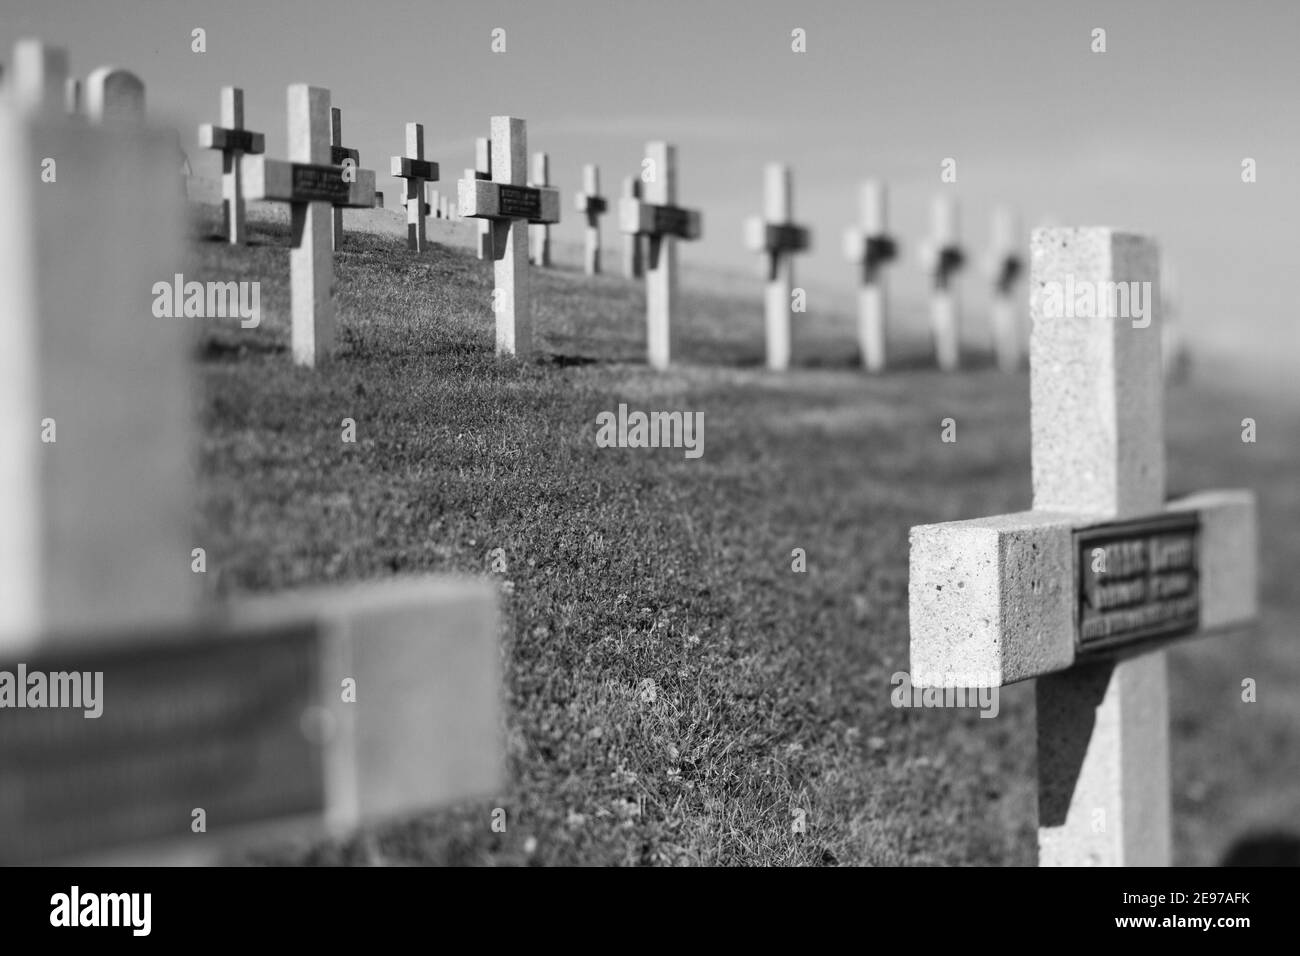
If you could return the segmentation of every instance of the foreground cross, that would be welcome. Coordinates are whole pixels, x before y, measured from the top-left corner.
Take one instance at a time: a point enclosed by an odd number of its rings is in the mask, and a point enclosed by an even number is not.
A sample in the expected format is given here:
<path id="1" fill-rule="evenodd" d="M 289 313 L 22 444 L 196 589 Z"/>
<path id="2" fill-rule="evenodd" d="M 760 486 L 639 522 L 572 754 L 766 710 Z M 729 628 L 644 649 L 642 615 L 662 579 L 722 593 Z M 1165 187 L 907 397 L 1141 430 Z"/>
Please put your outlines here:
<path id="1" fill-rule="evenodd" d="M 530 355 L 533 343 L 532 313 L 528 287 L 528 227 L 530 223 L 558 223 L 560 219 L 558 189 L 526 187 L 526 125 L 524 120 L 505 116 L 493 116 L 491 122 L 492 180 L 462 179 L 458 184 L 458 209 L 461 216 L 485 219 L 490 222 L 495 286 L 493 298 L 496 321 L 496 350 L 498 355 Z"/>
<path id="2" fill-rule="evenodd" d="M 551 264 L 549 225 L 538 222 L 529 225 L 530 241 L 530 261 L 535 265 L 548 268 Z M 528 184 L 533 187 L 547 187 L 549 183 L 549 158 L 545 152 L 538 152 L 533 155 L 532 170 L 532 181 Z"/>
<path id="3" fill-rule="evenodd" d="M 583 191 L 575 195 L 575 205 L 578 212 L 585 214 L 586 220 L 584 270 L 587 275 L 598 275 L 601 270 L 601 240 L 599 219 L 607 210 L 607 201 L 600 193 L 600 183 L 599 168 L 591 163 L 583 166 Z"/>
<path id="4" fill-rule="evenodd" d="M 923 247 L 922 254 L 932 278 L 931 313 L 932 327 L 937 364 L 944 371 L 956 370 L 960 363 L 960 317 L 955 277 L 964 264 L 965 256 L 959 245 L 958 211 L 956 201 L 948 196 L 940 195 L 935 197 L 932 206 L 932 233 L 930 241 Z"/>
<path id="5" fill-rule="evenodd" d="M 391 176 L 406 179 L 405 203 L 407 214 L 408 234 L 407 243 L 409 249 L 419 252 L 426 248 L 426 220 L 425 183 L 439 180 L 439 164 L 424 160 L 424 137 L 422 123 L 407 123 L 405 128 L 406 146 L 406 155 L 391 157 Z"/>
<path id="6" fill-rule="evenodd" d="M 887 289 L 883 267 L 897 257 L 897 244 L 887 233 L 887 196 L 884 184 L 877 181 L 868 181 L 862 185 L 860 196 L 860 226 L 845 233 L 844 248 L 846 257 L 861 267 L 858 301 L 858 336 L 863 365 L 870 372 L 883 372 L 887 362 Z"/>
<path id="7" fill-rule="evenodd" d="M 223 215 L 228 242 L 237 245 L 243 244 L 245 237 L 245 202 L 241 174 L 240 157 L 244 154 L 262 154 L 265 149 L 264 134 L 244 129 L 244 97 L 242 89 L 226 85 L 221 91 L 221 125 L 203 124 L 198 129 L 198 145 L 202 148 L 221 150 L 222 155 L 222 181 Z"/>
<path id="8" fill-rule="evenodd" d="M 670 359 L 670 324 L 676 303 L 678 286 L 676 243 L 678 239 L 693 240 L 701 236 L 701 214 L 697 211 L 675 206 L 677 189 L 676 148 L 664 142 L 649 142 L 646 147 L 646 162 L 643 176 L 645 200 L 623 197 L 620 202 L 620 229 L 625 233 L 648 237 L 648 267 L 646 271 L 647 335 L 648 360 L 651 367 L 660 370 L 668 368 Z"/>
<path id="9" fill-rule="evenodd" d="M 626 233 L 624 237 L 622 262 L 624 277 L 630 279 L 642 278 L 644 267 L 644 237 L 635 233 Z M 621 194 L 622 199 L 640 200 L 642 193 L 640 178 L 629 176 L 623 178 Z"/>
<path id="10" fill-rule="evenodd" d="M 784 164 L 771 163 L 765 169 L 764 213 L 762 217 L 752 217 L 745 222 L 745 237 L 747 249 L 764 255 L 766 277 L 765 302 L 766 357 L 768 369 L 785 370 L 789 365 L 791 350 L 791 298 L 794 281 L 794 254 L 809 249 L 810 235 L 807 228 L 793 224 L 793 190 L 791 169 Z"/>
<path id="11" fill-rule="evenodd" d="M 291 244 L 292 350 L 295 363 L 313 367 L 328 358 L 335 340 L 331 227 L 333 207 L 370 208 L 374 202 L 374 172 L 357 169 L 355 182 L 345 181 L 343 167 L 331 163 L 329 90 L 296 83 L 288 88 L 288 137 L 290 162 L 245 155 L 241 160 L 248 199 L 291 203 Z"/>
<path id="12" fill-rule="evenodd" d="M 1020 245 L 1020 230 L 1014 214 L 1004 208 L 997 208 L 992 219 L 992 245 L 988 268 L 993 284 L 991 303 L 990 321 L 995 353 L 999 367 L 1004 371 L 1013 372 L 1019 370 L 1022 360 L 1021 337 L 1018 302 L 1015 290 L 1024 268 Z M 1167 314 L 1161 321 L 1168 323 Z"/>
<path id="13" fill-rule="evenodd" d="M 1031 360 L 1033 511 L 912 528 L 909 591 L 912 683 L 921 687 L 992 687 L 1037 678 L 1039 865 L 1168 865 L 1170 858 L 1168 723 L 1164 641 L 1247 624 L 1256 616 L 1256 508 L 1250 491 L 1212 491 L 1166 502 L 1156 245 L 1145 238 L 1100 228 L 1035 230 L 1032 243 Z M 1150 321 L 1108 316 L 1132 311 L 1140 292 Z M 1103 293 L 1096 308 L 1083 301 L 1060 305 L 1077 292 Z M 1105 309 L 1116 283 L 1126 291 L 1119 309 Z"/>
<path id="14" fill-rule="evenodd" d="M 485 583 L 424 578 L 203 609 L 191 549 L 204 544 L 194 536 L 192 326 L 153 316 L 154 284 L 182 272 L 183 213 L 178 195 L 156 186 L 174 167 L 172 135 L 143 126 L 125 134 L 0 102 L 0 176 L 23 194 L 0 221 L 0 250 L 42 250 L 42 256 L 0 255 L 0 310 L 11 336 L 0 356 L 0 428 L 10 450 L 0 474 L 0 671 L 0 865 L 95 860 L 205 861 L 229 849 L 288 835 L 318 836 L 495 790 L 501 782 L 495 600 Z M 28 173 L 47 155 L 59 158 L 59 189 L 47 189 Z"/>

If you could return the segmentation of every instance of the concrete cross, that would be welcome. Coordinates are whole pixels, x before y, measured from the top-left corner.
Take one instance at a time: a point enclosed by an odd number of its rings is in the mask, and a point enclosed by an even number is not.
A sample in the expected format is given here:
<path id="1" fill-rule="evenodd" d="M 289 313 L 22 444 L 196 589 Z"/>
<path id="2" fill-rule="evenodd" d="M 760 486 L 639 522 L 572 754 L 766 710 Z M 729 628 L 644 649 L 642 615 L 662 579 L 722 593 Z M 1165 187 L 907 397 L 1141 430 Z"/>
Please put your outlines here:
<path id="1" fill-rule="evenodd" d="M 958 207 L 954 198 L 939 194 L 934 199 L 932 206 L 932 232 L 930 240 L 922 247 L 922 259 L 932 278 L 931 317 L 937 364 L 944 371 L 956 370 L 960 364 L 960 316 L 955 277 L 964 265 L 965 257 L 959 243 Z"/>
<path id="2" fill-rule="evenodd" d="M 359 150 L 342 146 L 341 113 L 340 108 L 330 108 L 330 151 L 328 161 L 330 165 L 339 166 L 349 165 L 349 170 L 345 175 L 345 180 L 350 180 L 352 176 L 360 177 L 363 172 L 360 168 Z M 348 204 L 334 206 L 332 218 L 331 248 L 336 251 L 342 248 L 343 238 L 343 207 L 355 208 Z M 359 208 L 374 208 L 373 194 L 369 203 Z M 374 177 L 373 171 L 365 171 L 372 181 Z"/>
<path id="3" fill-rule="evenodd" d="M 530 260 L 532 264 L 544 267 L 551 267 L 550 228 L 546 223 L 532 223 L 529 227 Z M 532 178 L 529 186 L 541 188 L 549 186 L 549 160 L 546 152 L 536 152 L 532 158 Z"/>
<path id="4" fill-rule="evenodd" d="M 880 181 L 868 181 L 862 185 L 860 195 L 860 220 L 858 228 L 845 231 L 844 248 L 846 257 L 861 268 L 858 296 L 858 336 L 863 365 L 869 372 L 882 372 L 887 364 L 888 319 L 887 312 L 887 288 L 883 267 L 896 259 L 898 248 L 894 240 L 888 235 L 886 186 Z"/>
<path id="5" fill-rule="evenodd" d="M 493 116 L 491 122 L 492 180 L 464 179 L 458 183 L 458 209 L 461 216 L 485 219 L 490 222 L 495 286 L 493 298 L 496 317 L 496 350 L 498 355 L 529 356 L 533 345 L 533 326 L 528 284 L 528 225 L 538 223 L 556 223 L 560 222 L 559 193 L 555 188 L 526 186 L 526 125 L 524 120 L 505 116 Z"/>
<path id="6" fill-rule="evenodd" d="M 645 240 L 643 236 L 633 233 L 626 233 L 624 237 L 622 263 L 624 277 L 630 279 L 637 279 L 642 277 L 644 270 L 644 250 Z M 642 194 L 641 183 L 638 177 L 627 176 L 622 180 L 621 198 L 625 200 L 640 200 Z"/>
<path id="7" fill-rule="evenodd" d="M 599 219 L 607 210 L 607 200 L 600 193 L 599 167 L 590 163 L 583 166 L 583 191 L 575 195 L 575 205 L 578 212 L 585 214 L 586 220 L 584 270 L 587 275 L 595 275 L 601 273 L 601 240 Z"/>
<path id="8" fill-rule="evenodd" d="M 405 125 L 406 155 L 391 157 L 391 176 L 406 179 L 405 202 L 407 214 L 408 235 L 407 240 L 409 249 L 419 252 L 426 248 L 426 207 L 424 196 L 426 182 L 439 180 L 439 165 L 424 159 L 424 133 L 422 124 L 412 122 Z"/>
<path id="9" fill-rule="evenodd" d="M 0 101 L 0 178 L 22 193 L 0 219 L 0 307 L 10 337 L 0 356 L 0 438 L 9 450 L 0 469 L 0 700 L 0 865 L 72 862 L 200 862 L 278 836 L 319 837 L 374 820 L 497 791 L 502 782 L 496 600 L 483 582 L 424 578 L 207 608 L 194 566 L 197 432 L 193 416 L 192 323 L 157 319 L 155 294 L 184 268 L 183 206 L 176 192 L 156 185 L 174 173 L 174 133 L 141 125 L 126 132 L 74 121 L 53 97 L 38 114 L 24 105 Z M 52 59 L 24 57 L 13 80 L 25 90 L 61 88 L 25 71 Z M 29 173 L 47 156 L 59 157 L 59 189 L 49 189 Z"/>
<path id="10" fill-rule="evenodd" d="M 198 145 L 202 148 L 221 150 L 222 156 L 222 181 L 223 215 L 227 237 L 230 244 L 239 245 L 245 242 L 245 203 L 239 158 L 244 154 L 262 154 L 265 150 L 264 134 L 247 130 L 244 126 L 244 98 L 242 89 L 226 85 L 221 91 L 221 125 L 203 124 L 198 128 Z"/>
<path id="11" fill-rule="evenodd" d="M 1023 358 L 1019 305 L 1015 290 L 1024 269 L 1019 222 L 1010 210 L 1000 207 L 995 210 L 992 222 L 992 243 L 987 268 L 992 284 L 990 323 L 995 353 L 999 367 L 1005 371 L 1012 372 L 1020 370 Z M 1162 321 L 1169 321 L 1166 315 Z"/>
<path id="12" fill-rule="evenodd" d="M 625 233 L 648 237 L 648 267 L 646 272 L 647 334 L 648 361 L 651 367 L 662 370 L 668 367 L 670 359 L 670 324 L 676 303 L 678 287 L 676 242 L 680 239 L 693 241 L 701 236 L 702 222 L 700 212 L 676 206 L 677 182 L 676 148 L 664 142 L 649 142 L 646 147 L 646 158 L 643 168 L 644 200 L 624 196 L 619 203 L 620 229 Z"/>
<path id="13" fill-rule="evenodd" d="M 747 249 L 763 255 L 766 281 L 765 296 L 765 322 L 767 367 L 773 370 L 785 370 L 789 366 L 791 350 L 791 297 L 794 284 L 794 254 L 810 248 L 810 234 L 807 228 L 794 224 L 792 172 L 787 165 L 772 162 L 765 169 L 764 213 L 762 217 L 750 217 L 745 224 L 745 238 Z"/>
<path id="14" fill-rule="evenodd" d="M 475 141 L 475 169 L 466 173 L 465 178 L 492 180 L 491 155 L 491 143 L 488 137 L 478 137 Z M 481 218 L 477 223 L 477 257 L 481 260 L 492 258 L 492 229 L 490 221 Z"/>
<path id="15" fill-rule="evenodd" d="M 329 90 L 296 83 L 288 88 L 289 162 L 247 155 L 240 159 L 248 199 L 291 203 L 291 244 L 292 350 L 295 363 L 313 367 L 328 358 L 335 340 L 335 321 L 332 297 L 333 263 L 330 228 L 332 213 L 343 207 L 372 208 L 374 203 L 374 171 L 356 169 L 355 181 L 345 180 L 343 167 L 330 161 L 338 153 L 331 153 Z"/>
<path id="16" fill-rule="evenodd" d="M 911 669 L 915 687 L 991 687 L 1037 679 L 1039 865 L 1167 865 L 1171 854 L 1165 641 L 1244 625 L 1256 617 L 1256 504 L 1250 490 L 1208 491 L 1166 502 L 1157 252 L 1152 240 L 1103 228 L 1036 229 L 1031 252 L 1031 359 L 1033 511 L 912 528 L 910 538 Z"/>

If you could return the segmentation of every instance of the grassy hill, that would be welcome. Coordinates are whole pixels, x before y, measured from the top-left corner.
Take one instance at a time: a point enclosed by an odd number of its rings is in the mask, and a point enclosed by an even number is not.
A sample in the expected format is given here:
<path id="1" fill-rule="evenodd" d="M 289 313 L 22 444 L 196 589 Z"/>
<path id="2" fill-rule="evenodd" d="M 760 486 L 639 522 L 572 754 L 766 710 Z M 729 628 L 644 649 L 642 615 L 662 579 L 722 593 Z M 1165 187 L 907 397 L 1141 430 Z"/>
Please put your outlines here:
<path id="1" fill-rule="evenodd" d="M 907 667 L 907 528 L 1029 507 L 1028 380 L 979 366 L 954 377 L 929 371 L 922 339 L 905 343 L 905 370 L 874 378 L 858 372 L 851 318 L 811 313 L 795 322 L 797 370 L 781 376 L 763 371 L 759 285 L 749 297 L 688 291 L 673 336 L 675 367 L 664 375 L 646 369 L 641 285 L 562 270 L 534 272 L 539 357 L 528 363 L 494 358 L 490 265 L 445 245 L 417 257 L 390 235 L 352 233 L 336 259 L 340 352 L 328 369 L 305 372 L 288 361 L 288 232 L 280 222 L 255 222 L 249 249 L 196 238 L 186 279 L 262 280 L 262 328 L 206 321 L 202 338 L 203 514 L 212 587 L 221 597 L 416 572 L 488 572 L 490 550 L 505 549 L 503 647 L 510 788 L 493 799 L 378 827 L 347 842 L 266 848 L 255 859 L 331 863 L 1031 864 L 1035 859 L 1033 686 L 1006 688 L 997 720 L 966 711 L 893 709 L 889 676 Z M 1300 557 L 1294 459 L 1300 420 L 1260 399 L 1196 386 L 1174 390 L 1168 403 L 1171 491 L 1248 484 L 1261 493 L 1266 621 L 1257 634 L 1187 643 L 1170 652 L 1176 860 L 1191 864 L 1217 863 L 1242 833 L 1300 821 L 1296 744 L 1300 731 L 1300 661 L 1294 642 L 1300 604 L 1289 573 Z M 680 450 L 597 449 L 595 416 L 623 402 L 634 408 L 704 412 L 704 457 L 687 461 Z M 1259 444 L 1240 443 L 1240 419 L 1259 420 Z M 1259 680 L 1259 703 L 1239 702 L 1242 677 Z M 940 419 L 957 419 L 957 443 L 940 442 Z M 507 809 L 508 832 L 490 831 L 491 808 Z M 807 550 L 808 573 L 791 573 L 791 549 Z M 339 441 L 344 417 L 357 421 L 357 444 Z M 807 833 L 791 833 L 794 810 L 806 812 Z"/>

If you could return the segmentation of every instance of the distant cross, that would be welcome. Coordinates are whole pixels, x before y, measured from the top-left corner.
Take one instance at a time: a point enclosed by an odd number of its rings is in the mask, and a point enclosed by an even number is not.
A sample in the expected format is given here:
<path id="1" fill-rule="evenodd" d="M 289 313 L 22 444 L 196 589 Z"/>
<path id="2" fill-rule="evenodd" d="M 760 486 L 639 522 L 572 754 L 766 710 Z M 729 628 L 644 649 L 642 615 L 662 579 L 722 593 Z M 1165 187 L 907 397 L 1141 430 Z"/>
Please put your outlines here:
<path id="1" fill-rule="evenodd" d="M 642 277 L 644 269 L 644 237 L 635 233 L 626 233 L 624 237 L 622 262 L 624 277 L 630 279 L 638 279 Z M 642 194 L 641 183 L 638 177 L 629 176 L 623 178 L 621 195 L 622 199 L 640 200 Z"/>
<path id="2" fill-rule="evenodd" d="M 675 206 L 677 189 L 676 148 L 664 142 L 650 142 L 646 148 L 646 172 L 643 176 L 645 200 L 623 197 L 620 202 L 620 227 L 623 232 L 649 237 L 648 267 L 646 271 L 647 333 L 648 360 L 651 367 L 662 370 L 668 367 L 670 359 L 670 325 L 677 298 L 677 241 L 698 239 L 701 234 L 701 217 L 698 211 Z"/>
<path id="3" fill-rule="evenodd" d="M 921 251 L 932 280 L 931 317 L 937 364 L 944 371 L 956 370 L 960 364 L 960 316 L 955 277 L 965 263 L 965 256 L 959 245 L 958 207 L 955 200 L 947 196 L 935 196 L 932 206 L 932 237 Z"/>
<path id="4" fill-rule="evenodd" d="M 330 148 L 329 165 L 342 166 L 349 161 L 352 165 L 352 171 L 359 177 L 361 173 L 359 151 L 342 145 L 341 112 L 340 108 L 330 108 Z M 332 227 L 331 248 L 336 251 L 342 248 L 344 232 L 343 227 L 343 206 L 336 205 L 332 214 Z M 373 196 L 370 204 L 361 208 L 373 208 Z M 369 176 L 373 180 L 373 171 L 369 171 Z"/>
<path id="5" fill-rule="evenodd" d="M 871 372 L 881 372 L 886 368 L 888 331 L 887 294 L 884 266 L 896 259 L 898 249 L 894 239 L 888 235 L 887 192 L 883 182 L 869 180 L 861 187 L 859 228 L 846 231 L 844 246 L 846 257 L 861 267 L 858 297 L 858 333 L 863 366 Z"/>
<path id="6" fill-rule="evenodd" d="M 586 215 L 584 270 L 587 275 L 598 275 L 601 270 L 601 240 L 599 219 L 607 210 L 607 201 L 600 193 L 599 166 L 588 164 L 583 166 L 583 191 L 575 195 L 575 205 L 578 212 Z"/>
<path id="7" fill-rule="evenodd" d="M 332 214 L 337 207 L 372 208 L 374 201 L 374 171 L 357 169 L 355 181 L 345 181 L 341 166 L 331 162 L 330 125 L 329 90 L 296 83 L 288 88 L 289 162 L 246 155 L 240 161 L 248 199 L 291 203 L 291 229 L 292 349 L 295 363 L 315 367 L 329 356 L 335 340 L 335 321 L 332 297 L 333 269 L 331 230 Z"/>
<path id="8" fill-rule="evenodd" d="M 492 180 L 490 140 L 486 137 L 478 137 L 475 142 L 475 169 L 466 173 L 465 178 Z M 478 230 L 476 251 L 479 259 L 484 260 L 492 258 L 492 227 L 490 221 L 481 218 L 476 224 Z"/>
<path id="9" fill-rule="evenodd" d="M 745 226 L 746 247 L 763 255 L 766 277 L 765 304 L 766 351 L 768 369 L 785 370 L 789 366 L 791 350 L 791 297 L 794 284 L 794 254 L 809 249 L 810 235 L 806 228 L 793 223 L 793 196 L 792 173 L 787 165 L 772 162 L 765 171 L 764 215 L 747 219 Z"/>
<path id="10" fill-rule="evenodd" d="M 1023 357 L 1018 298 L 1015 291 L 1024 269 L 1019 225 L 1012 211 L 999 207 L 994 213 L 992 224 L 992 244 L 988 266 L 992 287 L 990 322 L 997 361 L 1002 370 L 1012 372 L 1019 370 Z"/>
<path id="11" fill-rule="evenodd" d="M 199 147 L 220 150 L 222 155 L 222 181 L 223 215 L 227 237 L 230 244 L 239 245 L 245 242 L 245 204 L 241 172 L 240 157 L 245 154 L 259 154 L 265 151 L 264 134 L 244 129 L 244 98 L 242 89 L 226 86 L 221 89 L 221 125 L 202 124 L 198 131 Z"/>
<path id="12" fill-rule="evenodd" d="M 1039 865 L 1167 865 L 1170 860 L 1169 724 L 1164 651 L 1166 641 L 1246 625 L 1257 616 L 1257 532 L 1255 496 L 1247 490 L 1208 491 L 1166 502 L 1163 397 L 1156 245 L 1148 239 L 1103 228 L 1036 229 L 1031 252 L 1031 398 L 1033 511 L 911 528 L 909 588 L 912 685 L 919 687 L 994 687 L 1037 678 Z M 1141 295 L 1146 317 L 1138 320 L 1134 296 Z"/>
<path id="13" fill-rule="evenodd" d="M 146 114 L 144 85 L 141 79 L 129 71 L 115 67 L 107 66 L 98 68 L 90 73 L 86 82 L 86 113 L 91 122 L 98 124 L 142 124 L 145 120 Z"/>
<path id="14" fill-rule="evenodd" d="M 82 109 L 82 84 L 79 78 L 69 77 L 65 82 L 65 111 L 68 115 L 75 116 L 81 115 Z"/>
<path id="15" fill-rule="evenodd" d="M 526 186 L 526 125 L 524 120 L 505 116 L 493 116 L 491 122 L 492 180 L 464 179 L 459 182 L 458 208 L 461 216 L 485 219 L 490 221 L 495 285 L 493 297 L 496 317 L 496 350 L 498 355 L 529 356 L 533 346 L 533 325 L 528 278 L 528 227 L 530 223 L 556 223 L 560 222 L 559 193 L 555 188 Z"/>
<path id="16" fill-rule="evenodd" d="M 529 226 L 530 246 L 530 261 L 535 265 L 543 267 L 551 267 L 550 226 L 545 223 L 534 223 Z M 532 158 L 532 181 L 528 184 L 534 187 L 549 187 L 549 160 L 546 152 L 536 152 Z"/>
<path id="17" fill-rule="evenodd" d="M 391 157 L 391 176 L 406 179 L 406 202 L 408 234 L 407 240 L 408 249 L 422 251 L 426 248 L 425 183 L 439 180 L 439 165 L 424 159 L 424 133 L 422 123 L 407 123 L 405 128 L 406 140 L 406 155 Z"/>

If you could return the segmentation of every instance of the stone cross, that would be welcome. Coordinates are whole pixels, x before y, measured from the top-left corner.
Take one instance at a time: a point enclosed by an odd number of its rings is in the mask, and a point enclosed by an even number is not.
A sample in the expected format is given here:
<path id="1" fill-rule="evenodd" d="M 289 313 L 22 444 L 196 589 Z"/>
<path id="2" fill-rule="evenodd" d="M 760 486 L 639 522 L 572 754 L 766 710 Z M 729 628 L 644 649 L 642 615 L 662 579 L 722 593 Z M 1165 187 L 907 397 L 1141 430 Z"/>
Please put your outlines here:
<path id="1" fill-rule="evenodd" d="M 700 212 L 676 206 L 677 183 L 676 148 L 664 142 L 651 142 L 647 144 L 644 180 L 644 200 L 625 197 L 620 200 L 620 228 L 623 232 L 648 237 L 648 267 L 646 271 L 647 330 L 648 360 L 651 367 L 662 370 L 668 367 L 670 359 L 670 324 L 676 301 L 678 288 L 676 243 L 678 239 L 693 240 L 701 236 L 702 222 Z"/>
<path id="2" fill-rule="evenodd" d="M 1039 865 L 1168 865 L 1170 857 L 1169 735 L 1164 644 L 1171 639 L 1239 627 L 1256 617 L 1256 505 L 1250 490 L 1208 491 L 1166 501 L 1157 252 L 1152 240 L 1103 228 L 1047 228 L 1034 231 L 1031 256 L 1032 511 L 918 527 L 910 531 L 911 676 L 916 687 L 996 687 L 1026 679 L 1037 679 Z"/>
<path id="3" fill-rule="evenodd" d="M 958 208 L 955 200 L 945 195 L 937 195 L 932 204 L 932 237 L 922 250 L 922 257 L 932 278 L 931 317 L 937 363 L 945 371 L 956 370 L 960 364 L 960 316 L 955 277 L 964 264 L 965 256 L 959 245 L 959 231 Z"/>
<path id="4" fill-rule="evenodd" d="M 532 223 L 529 227 L 530 260 L 532 264 L 543 267 L 551 267 L 550 233 L 549 225 L 542 223 Z M 535 187 L 549 187 L 549 158 L 545 152 L 536 152 L 532 158 L 532 180 L 529 185 Z"/>
<path id="5" fill-rule="evenodd" d="M 406 193 L 405 202 L 407 213 L 408 235 L 407 239 L 408 249 L 422 252 L 426 247 L 425 182 L 439 180 L 439 164 L 424 160 L 424 133 L 422 123 L 407 123 L 405 128 L 406 140 L 406 155 L 391 157 L 391 176 L 406 179 Z"/>
<path id="6" fill-rule="evenodd" d="M 358 824 L 498 791 L 502 780 L 496 609 L 492 589 L 477 581 L 423 578 L 206 608 L 192 550 L 205 544 L 195 533 L 193 323 L 156 317 L 156 296 L 183 272 L 183 208 L 176 191 L 156 188 L 174 169 L 173 133 L 140 125 L 128 134 L 71 120 L 54 98 L 43 109 L 0 101 L 0 178 L 23 194 L 0 218 L 0 307 L 9 335 L 0 356 L 0 435 L 9 450 L 0 468 L 0 766 L 0 865 L 72 862 L 201 862 L 237 846 L 264 845 L 270 835 L 336 835 Z M 59 189 L 46 188 L 29 174 L 47 156 L 59 157 Z M 26 75 L 27 60 L 15 67 L 15 84 L 40 87 L 45 77 Z"/>
<path id="7" fill-rule="evenodd" d="M 587 275 L 595 275 L 601 273 L 601 240 L 599 219 L 607 210 L 607 201 L 600 193 L 599 167 L 590 163 L 583 166 L 583 191 L 575 195 L 575 205 L 578 212 L 585 214 L 586 220 L 584 270 Z"/>
<path id="8" fill-rule="evenodd" d="M 486 137 L 478 137 L 475 141 L 475 167 L 473 171 L 467 171 L 465 178 L 473 178 L 485 180 L 492 180 L 491 161 L 491 149 L 490 140 Z M 482 260 L 492 258 L 492 229 L 490 221 L 481 218 L 476 224 L 478 232 L 476 249 L 478 258 Z"/>
<path id="9" fill-rule="evenodd" d="M 887 194 L 884 182 L 868 181 L 861 186 L 859 227 L 845 232 L 844 248 L 846 257 L 861 267 L 858 297 L 858 336 L 863 365 L 870 372 L 883 372 L 887 363 L 888 318 L 887 313 L 887 287 L 883 267 L 895 259 L 898 251 L 897 244 L 888 234 Z"/>
<path id="10" fill-rule="evenodd" d="M 120 68 L 105 66 L 90 72 L 86 82 L 86 113 L 91 122 L 101 124 L 143 123 L 146 115 L 144 83 L 135 74 Z"/>
<path id="11" fill-rule="evenodd" d="M 227 86 L 221 89 L 221 125 L 203 124 L 198 128 L 198 145 L 202 148 L 221 150 L 222 156 L 222 181 L 223 215 L 227 237 L 230 244 L 239 245 L 245 242 L 245 202 L 241 175 L 240 156 L 244 154 L 262 154 L 265 149 L 264 134 L 244 129 L 244 104 L 243 89 Z"/>
<path id="12" fill-rule="evenodd" d="M 638 279 L 642 277 L 644 269 L 644 237 L 635 233 L 626 233 L 624 237 L 622 262 L 624 277 L 630 279 Z M 621 194 L 622 199 L 639 200 L 643 194 L 639 177 L 628 176 L 623 178 Z"/>
<path id="13" fill-rule="evenodd" d="M 334 344 L 333 267 L 330 226 L 334 207 L 371 208 L 374 202 L 374 171 L 357 169 L 355 182 L 344 180 L 341 165 L 329 161 L 338 153 L 331 153 L 329 90 L 296 83 L 288 88 L 289 162 L 247 155 L 240 158 L 248 199 L 291 203 L 291 246 L 292 350 L 295 363 L 313 367 L 328 358 Z"/>
<path id="14" fill-rule="evenodd" d="M 495 286 L 493 296 L 496 319 L 496 350 L 498 355 L 529 356 L 533 345 L 533 325 L 528 283 L 528 227 L 530 223 L 556 223 L 560 222 L 559 193 L 555 188 L 526 186 L 526 125 L 524 120 L 505 116 L 493 116 L 491 122 L 492 180 L 464 179 L 458 183 L 458 210 L 461 216 L 484 219 L 490 222 Z"/>
<path id="15" fill-rule="evenodd" d="M 992 240 L 988 269 L 992 284 L 990 322 L 995 353 L 999 367 L 1011 373 L 1020 369 L 1023 359 L 1019 306 L 1015 289 L 1024 269 L 1019 222 L 1010 210 L 1000 207 L 995 210 L 992 222 Z"/>
<path id="16" fill-rule="evenodd" d="M 745 222 L 745 241 L 748 249 L 763 255 L 766 281 L 765 296 L 765 319 L 767 366 L 773 370 L 785 370 L 789 365 L 791 350 L 791 297 L 794 284 L 794 254 L 808 249 L 810 245 L 810 231 L 793 223 L 793 190 L 791 170 L 785 164 L 770 163 L 765 171 L 764 213 L 762 217 L 752 217 Z"/>
<path id="17" fill-rule="evenodd" d="M 439 190 L 435 189 L 428 189 L 427 215 L 437 218 L 442 218 L 442 203 Z"/>
<path id="18" fill-rule="evenodd" d="M 340 108 L 330 108 L 330 148 L 329 165 L 343 166 L 346 161 L 351 161 L 357 176 L 361 176 L 359 150 L 342 146 L 341 113 Z M 332 225 L 331 248 L 336 251 L 342 248 L 343 238 L 343 207 L 354 208 L 351 204 L 335 205 L 332 215 Z M 359 208 L 374 208 L 373 195 L 370 203 Z M 369 178 L 373 180 L 374 176 L 373 171 L 368 171 Z"/>

